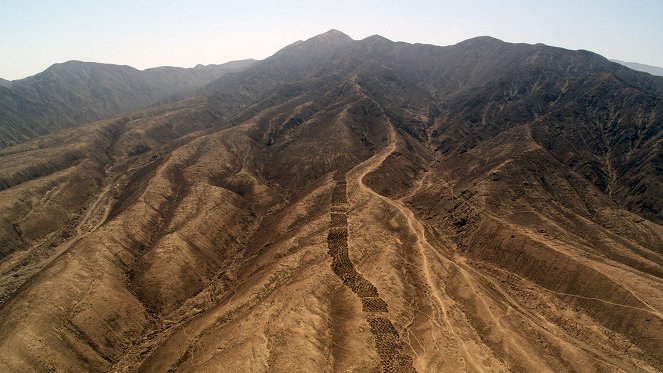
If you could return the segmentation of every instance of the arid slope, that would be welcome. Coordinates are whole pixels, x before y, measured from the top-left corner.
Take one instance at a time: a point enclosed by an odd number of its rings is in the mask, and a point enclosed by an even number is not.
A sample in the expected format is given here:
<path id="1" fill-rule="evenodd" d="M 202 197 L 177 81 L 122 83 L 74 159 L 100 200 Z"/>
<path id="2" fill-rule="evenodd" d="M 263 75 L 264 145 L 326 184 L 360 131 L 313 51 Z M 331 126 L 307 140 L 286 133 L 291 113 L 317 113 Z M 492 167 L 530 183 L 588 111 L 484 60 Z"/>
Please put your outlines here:
<path id="1" fill-rule="evenodd" d="M 0 150 L 0 300 L 0 365 L 3 371 L 238 371 L 408 372 L 569 371 L 663 371 L 663 304 L 662 127 L 662 80 L 633 72 L 593 54 L 479 38 L 448 47 L 394 43 L 377 36 L 356 42 L 336 30 L 288 47 L 244 72 L 219 78 L 200 97 L 134 112 L 43 137 Z"/>
<path id="2" fill-rule="evenodd" d="M 197 66 L 193 68 L 163 67 L 153 68 L 140 71 L 128 66 L 72 61 L 53 65 L 44 71 L 31 77 L 9 82 L 0 80 L 0 148 L 12 145 L 40 136 L 100 119 L 105 119 L 121 113 L 152 105 L 185 97 L 225 74 L 241 71 L 252 64 L 254 60 L 231 61 L 221 65 Z"/>

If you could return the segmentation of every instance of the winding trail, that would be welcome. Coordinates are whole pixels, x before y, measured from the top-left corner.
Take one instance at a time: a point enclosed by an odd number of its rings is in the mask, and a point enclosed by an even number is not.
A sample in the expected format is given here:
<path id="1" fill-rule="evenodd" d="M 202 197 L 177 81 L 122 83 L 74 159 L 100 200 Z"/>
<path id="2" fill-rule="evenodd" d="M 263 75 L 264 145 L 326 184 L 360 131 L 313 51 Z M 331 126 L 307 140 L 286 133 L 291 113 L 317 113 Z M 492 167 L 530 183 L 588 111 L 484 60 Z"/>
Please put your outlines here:
<path id="1" fill-rule="evenodd" d="M 421 269 L 424 275 L 425 283 L 432 306 L 437 310 L 437 316 L 441 316 L 441 322 L 446 325 L 444 329 L 449 331 L 456 342 L 459 352 L 462 357 L 462 364 L 457 368 L 464 371 L 481 369 L 482 364 L 476 361 L 474 354 L 466 349 L 463 340 L 457 332 L 456 328 L 452 322 L 447 304 L 440 293 L 436 278 L 431 272 L 431 264 L 428 256 L 433 256 L 441 263 L 447 266 L 453 264 L 450 260 L 441 255 L 427 240 L 424 227 L 411 210 L 398 201 L 393 200 L 378 193 L 363 182 L 366 175 L 378 169 L 387 158 L 391 154 L 396 150 L 397 137 L 393 127 L 390 123 L 388 128 L 389 140 L 389 145 L 369 159 L 353 169 L 359 171 L 356 177 L 360 191 L 380 199 L 381 201 L 395 209 L 406 219 L 408 229 L 416 238 L 416 246 L 418 250 L 423 264 Z M 424 178 L 422 178 L 419 185 L 423 185 Z M 436 323 L 435 319 L 431 317 L 431 322 Z"/>
<path id="2" fill-rule="evenodd" d="M 95 231 L 105 223 L 113 206 L 112 192 L 114 177 L 107 177 L 105 186 L 85 210 L 78 222 L 72 229 L 72 236 L 58 242 L 56 246 L 52 246 L 54 239 L 54 234 L 50 234 L 36 242 L 29 249 L 16 252 L 6 258 L 0 265 L 0 277 L 5 276 L 9 273 L 21 273 L 17 280 L 12 278 L 11 284 L 3 279 L 0 285 L 3 292 L 0 296 L 0 306 L 4 304 L 11 299 L 18 289 L 31 284 L 39 273 L 68 252 L 71 248 L 88 235 Z"/>
<path id="3" fill-rule="evenodd" d="M 77 236 L 81 236 L 94 231 L 106 222 L 113 206 L 113 201 L 111 196 L 110 196 L 113 186 L 112 180 L 108 180 L 106 187 L 101 191 L 96 199 L 86 211 L 85 215 L 81 219 L 79 223 L 76 227 Z"/>
<path id="4" fill-rule="evenodd" d="M 375 347 L 380 358 L 383 372 L 407 373 L 416 372 L 413 366 L 413 358 L 406 352 L 398 332 L 390 320 L 389 315 L 388 305 L 380 296 L 376 287 L 360 274 L 356 270 L 349 256 L 348 247 L 348 228 L 347 217 L 348 209 L 346 183 L 344 174 L 337 173 L 334 177 L 335 184 L 332 194 L 331 208 L 330 210 L 331 222 L 328 235 L 328 252 L 332 258 L 332 270 L 341 280 L 362 302 L 362 312 L 370 327 L 371 332 L 375 338 Z"/>
<path id="5" fill-rule="evenodd" d="M 455 339 L 462 360 L 456 370 L 475 371 L 481 371 L 483 366 L 479 357 L 461 336 L 463 332 L 455 323 L 460 322 L 452 317 L 449 307 L 455 303 L 446 293 L 433 269 L 435 265 L 446 269 L 452 267 L 458 270 L 464 283 L 472 289 L 477 291 L 481 286 L 477 278 L 487 279 L 485 275 L 479 273 L 462 261 L 459 263 L 443 255 L 427 240 L 425 227 L 416 217 L 413 212 L 404 204 L 407 199 L 416 193 L 412 191 L 402 198 L 395 200 L 380 194 L 364 183 L 364 177 L 380 168 L 390 154 L 396 151 L 397 143 L 397 136 L 393 127 L 389 125 L 389 145 L 384 148 L 372 157 L 350 171 L 353 180 L 357 179 L 357 187 L 361 193 L 367 193 L 395 209 L 405 218 L 407 230 L 411 232 L 416 238 L 416 247 L 420 254 L 422 264 L 420 269 L 424 276 L 425 285 L 432 296 L 430 300 L 446 327 L 442 327 Z M 492 312 L 489 304 L 482 298 L 482 303 L 487 311 L 489 317 L 510 343 L 521 351 L 521 355 L 531 358 L 535 355 L 530 355 L 525 341 L 516 334 L 510 333 L 505 325 L 500 322 L 502 317 Z M 545 322 L 540 315 L 534 315 L 520 308 L 518 303 L 501 290 L 501 287 L 491 281 L 493 285 L 514 304 L 515 310 L 532 321 L 541 329 L 562 340 L 568 335 L 561 336 L 558 329 Z M 589 298 L 571 294 L 559 293 L 545 289 L 549 292 L 561 296 L 571 296 L 605 303 L 611 305 L 630 308 L 657 316 L 661 315 L 654 309 L 650 310 L 618 304 L 595 298 Z M 588 346 L 582 346 L 581 349 L 591 354 L 593 358 L 598 360 L 608 365 L 616 367 L 615 362 L 603 359 L 599 353 Z M 420 190 L 425 184 L 428 174 L 424 174 L 414 186 L 415 190 Z M 450 193 L 455 199 L 468 203 L 466 200 L 456 195 L 450 185 L 447 185 Z M 546 367 L 545 361 L 537 361 L 533 366 Z M 435 323 L 435 319 L 431 319 L 431 323 Z"/>

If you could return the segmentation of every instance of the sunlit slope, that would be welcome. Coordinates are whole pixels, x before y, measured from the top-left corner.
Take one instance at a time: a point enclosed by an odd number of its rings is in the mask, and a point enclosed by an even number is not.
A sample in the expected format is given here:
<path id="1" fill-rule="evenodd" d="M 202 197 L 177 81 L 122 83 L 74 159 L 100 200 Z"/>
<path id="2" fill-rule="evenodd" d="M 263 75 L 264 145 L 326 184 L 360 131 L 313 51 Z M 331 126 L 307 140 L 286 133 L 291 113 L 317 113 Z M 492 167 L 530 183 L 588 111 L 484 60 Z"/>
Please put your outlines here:
<path id="1" fill-rule="evenodd" d="M 661 210 L 661 80 L 626 70 L 594 54 L 478 38 L 445 48 L 392 42 L 378 36 L 355 42 L 339 32 L 333 31 L 288 47 L 243 72 L 216 80 L 201 97 L 135 112 L 33 140 L 1 151 L 0 366 L 7 371 L 352 371 L 427 372 L 450 371 L 663 371 L 663 233 Z"/>

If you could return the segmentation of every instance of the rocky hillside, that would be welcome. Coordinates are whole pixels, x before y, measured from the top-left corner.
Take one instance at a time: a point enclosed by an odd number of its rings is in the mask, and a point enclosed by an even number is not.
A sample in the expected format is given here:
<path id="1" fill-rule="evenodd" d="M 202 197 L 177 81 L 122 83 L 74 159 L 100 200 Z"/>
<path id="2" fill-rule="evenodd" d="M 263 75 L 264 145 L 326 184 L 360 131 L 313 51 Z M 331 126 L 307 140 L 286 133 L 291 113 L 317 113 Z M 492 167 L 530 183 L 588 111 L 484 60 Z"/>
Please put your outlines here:
<path id="1" fill-rule="evenodd" d="M 0 147 L 11 145 L 39 136 L 92 121 L 110 117 L 114 115 L 179 97 L 190 93 L 227 73 L 240 71 L 253 64 L 253 60 L 231 62 L 220 65 L 197 66 L 193 68 L 160 67 L 140 71 L 128 66 L 124 66 L 73 61 L 53 65 L 43 72 L 31 77 L 11 82 L 0 80 Z"/>
<path id="2" fill-rule="evenodd" d="M 663 371 L 663 199 L 663 79 L 631 70 L 588 51 L 572 51 L 540 45 L 510 44 L 484 36 L 446 47 L 392 42 L 379 36 L 356 41 L 336 30 L 294 44 L 236 74 L 228 74 L 208 85 L 198 97 L 147 108 L 39 138 L 0 150 L 0 362 L 3 371 L 236 371 L 358 371 L 362 372 L 519 371 Z"/>
<path id="3" fill-rule="evenodd" d="M 648 65 L 634 62 L 626 62 L 618 60 L 610 60 L 630 68 L 634 70 L 648 73 L 652 75 L 659 76 L 663 76 L 663 68 L 655 66 Z"/>

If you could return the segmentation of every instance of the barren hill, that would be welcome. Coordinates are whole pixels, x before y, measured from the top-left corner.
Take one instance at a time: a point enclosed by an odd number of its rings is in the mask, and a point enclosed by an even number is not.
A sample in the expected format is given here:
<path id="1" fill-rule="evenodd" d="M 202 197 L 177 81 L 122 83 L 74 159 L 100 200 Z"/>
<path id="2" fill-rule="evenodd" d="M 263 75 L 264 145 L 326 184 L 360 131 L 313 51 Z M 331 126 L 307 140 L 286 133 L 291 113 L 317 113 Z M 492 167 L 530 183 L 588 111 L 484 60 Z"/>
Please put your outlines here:
<path id="1" fill-rule="evenodd" d="M 612 60 L 610 61 L 615 62 L 630 68 L 634 70 L 648 73 L 652 75 L 659 76 L 663 76 L 663 68 L 655 66 L 648 65 L 634 62 L 626 62 L 618 60 Z"/>
<path id="2" fill-rule="evenodd" d="M 232 61 L 221 65 L 197 66 L 193 68 L 161 67 L 140 71 L 128 66 L 72 61 L 54 65 L 34 76 L 12 82 L 0 81 L 0 147 L 16 144 L 35 137 L 115 115 L 189 94 L 225 74 L 240 71 L 249 66 L 254 60 Z"/>
<path id="3" fill-rule="evenodd" d="M 0 365 L 3 371 L 329 371 L 391 372 L 490 371 L 663 371 L 663 147 L 663 79 L 633 71 L 590 52 L 565 50 L 542 45 L 510 44 L 484 36 L 446 47 L 392 42 L 379 36 L 356 41 L 334 30 L 291 45 L 240 73 L 222 76 L 194 97 L 73 128 L 0 150 Z"/>

